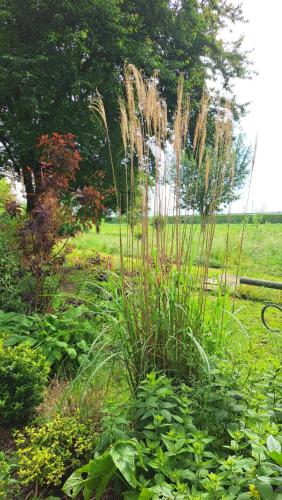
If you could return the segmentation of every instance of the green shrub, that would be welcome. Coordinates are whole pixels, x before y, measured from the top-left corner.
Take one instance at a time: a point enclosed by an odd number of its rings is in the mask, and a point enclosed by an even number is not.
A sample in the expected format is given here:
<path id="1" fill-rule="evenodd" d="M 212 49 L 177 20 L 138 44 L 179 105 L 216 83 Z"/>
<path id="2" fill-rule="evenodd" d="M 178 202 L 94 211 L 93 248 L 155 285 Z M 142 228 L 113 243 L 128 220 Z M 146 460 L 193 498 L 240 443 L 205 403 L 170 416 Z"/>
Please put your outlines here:
<path id="1" fill-rule="evenodd" d="M 29 347 L 25 346 L 19 346 L 11 348 L 0 348 L 0 424 L 11 425 L 24 422 L 33 414 L 35 409 L 42 401 L 49 371 L 49 365 L 40 350 L 33 350 Z"/>
<path id="2" fill-rule="evenodd" d="M 23 486 L 27 486 L 37 483 L 41 486 L 59 486 L 66 475 L 78 466 L 85 460 L 89 459 L 94 447 L 95 441 L 95 435 L 93 431 L 93 427 L 88 423 L 80 423 L 78 416 L 67 417 L 57 414 L 49 421 L 37 426 L 26 427 L 23 432 L 16 432 L 15 439 L 17 447 L 18 463 L 18 476 Z"/>
<path id="3" fill-rule="evenodd" d="M 216 436 L 212 436 L 195 426 L 195 416 L 192 411 L 191 398 L 192 394 L 185 385 L 173 386 L 172 380 L 163 375 L 156 375 L 153 371 L 140 385 L 133 407 L 133 416 L 134 430 L 128 429 L 128 435 L 118 440 L 102 453 L 96 451 L 92 460 L 85 466 L 75 471 L 65 483 L 63 490 L 69 497 L 76 498 L 83 491 L 85 499 L 90 499 L 93 490 L 96 494 L 95 499 L 101 499 L 111 480 L 116 494 L 127 500 L 132 499 L 156 500 L 162 498 L 184 500 L 202 499 L 211 500 L 246 500 L 250 498 L 265 500 L 277 500 L 281 499 L 282 477 L 281 427 L 273 421 L 272 404 L 262 412 L 262 407 L 251 411 L 246 406 L 242 412 L 241 421 L 229 427 L 229 445 L 222 447 Z"/>

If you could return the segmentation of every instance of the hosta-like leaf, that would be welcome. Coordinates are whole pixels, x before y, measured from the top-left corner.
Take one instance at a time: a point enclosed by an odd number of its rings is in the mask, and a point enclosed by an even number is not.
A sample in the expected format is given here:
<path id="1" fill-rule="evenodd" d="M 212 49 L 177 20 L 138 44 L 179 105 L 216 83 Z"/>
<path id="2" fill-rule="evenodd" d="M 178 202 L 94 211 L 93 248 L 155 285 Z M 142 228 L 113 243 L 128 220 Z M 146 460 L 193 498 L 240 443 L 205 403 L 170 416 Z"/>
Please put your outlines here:
<path id="1" fill-rule="evenodd" d="M 130 441 L 120 441 L 113 446 L 112 447 L 109 452 L 116 467 L 121 473 L 130 486 L 134 488 L 137 486 L 138 482 L 135 475 L 135 460 L 138 455 L 141 455 L 141 450 L 136 448 L 140 447 L 137 442 L 132 440 Z"/>
<path id="2" fill-rule="evenodd" d="M 104 454 L 92 460 L 85 466 L 78 469 L 68 478 L 63 487 L 63 492 L 73 499 L 83 490 L 85 500 L 90 500 L 93 491 L 95 491 L 95 496 L 96 500 L 100 500 L 104 493 L 110 480 L 113 476 L 116 470 L 116 467 L 109 452 L 105 452 Z"/>

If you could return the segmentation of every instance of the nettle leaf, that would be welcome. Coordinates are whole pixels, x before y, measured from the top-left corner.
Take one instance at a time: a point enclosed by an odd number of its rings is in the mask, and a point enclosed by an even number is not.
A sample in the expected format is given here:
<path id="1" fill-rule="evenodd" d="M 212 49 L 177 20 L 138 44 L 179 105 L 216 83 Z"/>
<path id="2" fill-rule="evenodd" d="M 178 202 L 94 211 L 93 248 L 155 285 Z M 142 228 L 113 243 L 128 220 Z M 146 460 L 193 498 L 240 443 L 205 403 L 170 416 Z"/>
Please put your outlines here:
<path id="1" fill-rule="evenodd" d="M 54 357 L 56 359 L 54 360 L 60 361 L 62 358 L 62 353 L 60 351 L 56 350 L 53 351 L 53 355 L 52 357 L 52 353 L 49 358 L 53 361 Z"/>
<path id="2" fill-rule="evenodd" d="M 196 478 L 196 474 L 189 469 L 185 469 L 180 471 L 180 476 L 182 479 L 186 479 L 190 481 L 194 481 Z"/>
<path id="3" fill-rule="evenodd" d="M 152 410 L 149 410 L 145 412 L 141 419 L 142 420 L 144 420 L 148 418 L 149 417 L 153 416 L 154 412 L 153 414 Z M 139 411 L 139 415 L 140 417 L 140 413 Z"/>
<path id="4" fill-rule="evenodd" d="M 89 347 L 84 339 L 80 341 L 77 345 L 79 348 L 85 352 L 88 352 L 89 351 Z"/>
<path id="5" fill-rule="evenodd" d="M 175 415 L 173 414 L 172 416 L 175 421 L 182 424 L 184 422 L 183 418 L 179 417 L 181 416 Z"/>
<path id="6" fill-rule="evenodd" d="M 267 439 L 267 447 L 269 452 L 273 452 L 274 451 L 280 453 L 281 451 L 281 445 L 271 434 Z"/>
<path id="7" fill-rule="evenodd" d="M 261 476 L 259 476 L 258 479 L 260 481 L 260 485 L 261 483 L 266 484 L 281 485 L 282 483 L 282 478 L 280 479 L 279 477 Z M 278 483 L 277 481 L 278 479 Z"/>
<path id="8" fill-rule="evenodd" d="M 171 413 L 167 410 L 165 409 L 163 409 L 159 411 L 160 415 L 168 422 L 171 422 L 172 418 L 172 417 Z"/>
<path id="9" fill-rule="evenodd" d="M 75 359 L 77 357 L 77 353 L 75 349 L 71 347 L 67 347 L 69 348 L 66 348 L 66 351 L 68 355 L 69 355 L 71 359 Z"/>
<path id="10" fill-rule="evenodd" d="M 167 401 L 163 401 L 165 402 L 161 402 L 161 408 L 166 409 L 168 409 L 176 407 L 176 403 L 169 402 Z"/>
<path id="11" fill-rule="evenodd" d="M 151 490 L 147 488 L 143 488 L 140 494 L 137 498 L 139 499 L 137 500 L 150 500 L 153 498 L 154 494 L 155 493 Z M 131 496 L 125 496 L 125 500 L 131 500 L 136 499 L 136 495 L 135 497 Z"/>

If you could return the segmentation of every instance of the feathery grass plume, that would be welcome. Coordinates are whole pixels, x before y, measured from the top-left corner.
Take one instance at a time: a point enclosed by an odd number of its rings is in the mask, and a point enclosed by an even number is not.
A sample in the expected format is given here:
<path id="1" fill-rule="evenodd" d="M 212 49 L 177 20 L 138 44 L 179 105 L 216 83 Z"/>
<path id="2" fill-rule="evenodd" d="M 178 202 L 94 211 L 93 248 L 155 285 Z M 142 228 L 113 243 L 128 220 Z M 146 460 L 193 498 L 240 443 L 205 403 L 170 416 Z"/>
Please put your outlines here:
<path id="1" fill-rule="evenodd" d="M 91 98 L 89 108 L 99 115 L 102 120 L 104 126 L 106 131 L 108 131 L 108 127 L 105 110 L 102 97 L 100 93 L 97 90 L 96 95 L 96 96 L 97 97 Z"/>
<path id="2" fill-rule="evenodd" d="M 112 152 L 110 144 L 109 130 L 106 115 L 103 99 L 100 93 L 96 90 L 96 96 L 90 99 L 89 109 L 91 110 L 99 116 L 104 126 L 106 134 L 110 159 L 111 168 L 113 177 L 114 188 L 116 197 L 117 212 L 120 213 L 120 209 L 119 204 L 117 187 L 115 171 L 113 161 Z"/>
<path id="3" fill-rule="evenodd" d="M 129 194 L 127 204 L 130 211 L 126 243 L 120 238 L 121 294 L 112 303 L 117 309 L 115 328 L 123 361 L 131 385 L 134 390 L 149 369 L 164 370 L 193 383 L 201 371 L 208 368 L 208 358 L 203 348 L 206 328 L 205 323 L 206 284 L 209 262 L 215 227 L 215 215 L 218 199 L 232 165 L 232 127 L 229 103 L 219 110 L 216 116 L 214 144 L 206 148 L 207 126 L 210 98 L 206 92 L 202 96 L 194 137 L 189 137 L 190 102 L 184 90 L 184 78 L 180 77 L 177 92 L 177 103 L 172 125 L 168 119 L 167 106 L 158 89 L 158 76 L 155 72 L 152 77 L 147 79 L 132 64 L 125 67 L 125 101 L 119 101 L 121 132 L 126 160 L 129 166 L 128 177 Z M 201 233 L 194 224 L 182 224 L 182 216 L 180 195 L 183 153 L 187 149 L 193 150 L 192 158 L 196 180 L 190 194 L 192 200 L 199 187 L 201 165 L 205 163 L 205 189 L 210 207 Z M 92 106 L 106 124 L 104 109 L 99 95 Z M 167 221 L 170 210 L 174 215 L 174 225 L 168 225 Z M 167 152 L 168 143 L 172 151 L 170 165 Z M 200 258 L 201 265 L 192 266 L 196 256 Z M 113 297 L 118 287 L 116 280 L 113 284 Z M 170 179 L 170 170 L 173 170 L 173 190 Z M 153 227 L 150 223 L 153 214 Z"/>
<path id="4" fill-rule="evenodd" d="M 121 338 L 124 355 L 124 361 L 132 385 L 136 386 L 147 371 L 153 368 L 166 370 L 185 377 L 196 377 L 201 358 L 207 365 L 207 359 L 201 346 L 201 338 L 203 323 L 199 308 L 198 291 L 193 284 L 192 253 L 194 228 L 189 229 L 190 235 L 181 227 L 180 216 L 180 198 L 181 162 L 184 148 L 188 139 L 188 132 L 190 108 L 189 98 L 184 94 L 184 81 L 182 76 L 179 81 L 177 105 L 174 117 L 173 129 L 169 131 L 166 103 L 158 92 L 158 78 L 156 74 L 146 80 L 132 64 L 125 69 L 126 102 L 121 106 L 121 130 L 126 153 L 130 150 L 131 174 L 130 206 L 134 200 L 140 199 L 139 226 L 141 233 L 137 240 L 134 227 L 127 242 L 128 248 L 123 248 L 121 255 L 132 255 L 124 263 L 121 274 L 123 295 L 122 299 L 124 319 L 124 329 Z M 167 188 L 168 174 L 164 151 L 168 139 L 171 139 L 175 168 L 174 192 L 171 200 Z M 154 227 L 150 227 L 150 207 L 149 202 L 152 180 L 154 185 Z M 176 218 L 176 222 L 173 228 L 167 226 L 168 209 L 172 202 Z M 204 137 L 199 124 L 198 130 L 202 148 Z M 202 119 L 204 126 L 206 109 L 202 111 Z M 207 99 L 202 102 L 208 105 Z M 132 251 L 133 247 L 135 250 L 133 258 Z"/>
<path id="5" fill-rule="evenodd" d="M 205 175 L 205 193 L 207 193 L 209 185 L 209 177 L 211 166 L 211 162 L 212 160 L 210 154 L 207 154 L 206 160 Z"/>
<path id="6" fill-rule="evenodd" d="M 128 118 L 127 112 L 124 101 L 121 99 L 119 99 L 120 115 L 121 132 L 123 143 L 125 154 L 126 157 L 127 155 L 127 147 L 129 139 L 129 135 Z"/>

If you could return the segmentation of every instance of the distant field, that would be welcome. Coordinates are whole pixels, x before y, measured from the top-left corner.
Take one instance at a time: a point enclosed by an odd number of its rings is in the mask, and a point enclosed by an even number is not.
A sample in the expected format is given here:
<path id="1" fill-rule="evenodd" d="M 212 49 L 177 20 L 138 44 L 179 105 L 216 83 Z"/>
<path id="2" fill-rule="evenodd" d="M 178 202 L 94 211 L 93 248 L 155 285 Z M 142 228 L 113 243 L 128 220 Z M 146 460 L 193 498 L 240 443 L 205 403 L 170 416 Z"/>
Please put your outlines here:
<path id="1" fill-rule="evenodd" d="M 282 224 L 250 224 L 246 225 L 242 255 L 241 253 L 240 273 L 253 277 L 259 277 L 267 279 L 282 280 Z M 96 234 L 95 228 L 88 232 L 82 233 L 71 240 L 75 254 L 82 259 L 89 257 L 94 251 L 113 256 L 119 254 L 120 240 L 120 228 L 118 224 L 107 224 L 102 224 L 100 234 Z M 243 228 L 243 224 L 218 224 L 216 228 L 215 236 L 210 261 L 212 267 L 223 266 L 226 247 L 227 236 L 229 230 L 228 259 L 228 271 L 233 273 L 236 272 L 239 262 L 240 248 Z M 127 249 L 127 225 L 121 225 L 121 236 L 124 249 Z M 137 239 L 133 251 L 133 255 L 136 251 Z M 172 224 L 167 230 L 172 231 Z"/>

